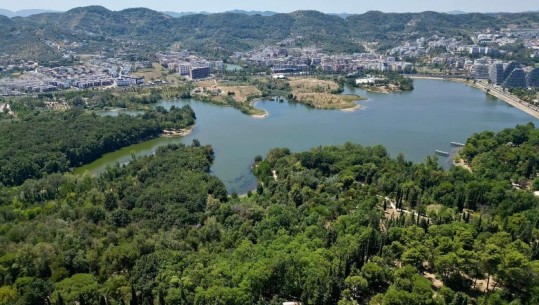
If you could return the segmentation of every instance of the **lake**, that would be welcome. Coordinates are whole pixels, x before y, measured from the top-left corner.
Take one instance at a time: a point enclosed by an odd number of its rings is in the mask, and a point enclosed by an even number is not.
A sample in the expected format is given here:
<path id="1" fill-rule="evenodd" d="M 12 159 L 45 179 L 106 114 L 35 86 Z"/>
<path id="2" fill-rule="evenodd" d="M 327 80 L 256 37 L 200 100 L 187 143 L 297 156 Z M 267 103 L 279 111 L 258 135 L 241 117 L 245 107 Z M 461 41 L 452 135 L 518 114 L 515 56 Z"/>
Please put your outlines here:
<path id="1" fill-rule="evenodd" d="M 255 106 L 270 112 L 267 119 L 257 119 L 247 116 L 232 108 L 192 100 L 164 101 L 157 104 L 165 107 L 191 105 L 197 116 L 196 125 L 191 135 L 181 138 L 160 138 L 134 145 L 106 155 L 92 163 L 76 169 L 76 173 L 87 171 L 95 173 L 103 171 L 109 164 L 130 162 L 132 155 L 141 156 L 151 154 L 160 146 L 172 143 L 190 144 L 195 137 L 203 144 L 210 144 L 214 147 L 216 159 L 211 171 L 224 182 L 229 192 L 245 193 L 256 187 L 256 180 L 249 169 L 256 155 L 265 156 L 269 149 L 276 147 L 287 147 L 294 151 L 304 151 L 317 146 L 342 144 L 348 141 L 368 146 L 380 144 L 384 145 L 394 158 L 401 151 L 408 160 L 420 162 L 436 150 L 451 151 L 450 142 L 463 142 L 474 133 L 486 130 L 499 130 L 530 122 L 539 125 L 539 120 L 477 89 L 453 82 L 440 80 L 414 80 L 415 91 L 390 94 L 371 93 L 347 86 L 344 93 L 357 94 L 369 99 L 358 103 L 363 107 L 354 113 L 337 110 L 317 110 L 295 103 L 264 101 L 257 102 Z M 450 159 L 439 157 L 442 165 L 448 166 Z"/>

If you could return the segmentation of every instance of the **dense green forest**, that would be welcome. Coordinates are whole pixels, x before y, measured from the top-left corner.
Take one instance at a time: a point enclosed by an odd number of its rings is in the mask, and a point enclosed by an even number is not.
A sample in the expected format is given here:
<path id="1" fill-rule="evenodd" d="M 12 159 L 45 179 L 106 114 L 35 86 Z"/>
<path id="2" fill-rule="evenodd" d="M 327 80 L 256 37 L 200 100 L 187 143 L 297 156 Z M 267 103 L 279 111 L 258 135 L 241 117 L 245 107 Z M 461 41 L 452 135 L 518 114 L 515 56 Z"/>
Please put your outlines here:
<path id="1" fill-rule="evenodd" d="M 424 163 L 414 164 L 400 155 L 392 159 L 383 146 L 367 147 L 349 143 L 336 147 L 320 147 L 304 153 L 292 153 L 286 148 L 272 149 L 266 157 L 256 156 L 252 168 L 259 181 L 257 188 L 244 197 L 228 196 L 223 184 L 209 173 L 213 157 L 213 149 L 194 140 L 192 145 L 171 146 L 159 149 L 155 155 L 135 160 L 128 165 L 112 167 L 99 177 L 53 174 L 12 187 L 0 187 L 0 304 L 230 304 L 277 304 L 292 300 L 319 305 L 388 304 L 539 304 L 539 199 L 530 192 L 538 189 L 539 130 L 530 124 L 496 133 L 487 132 L 474 135 L 461 153 L 471 163 L 471 171 L 462 167 L 443 170 L 434 158 L 428 157 Z M 510 180 L 518 180 L 522 186 L 515 189 Z"/>
<path id="2" fill-rule="evenodd" d="M 155 109 L 138 116 L 120 115 L 116 117 L 102 117 L 93 113 L 89 114 L 79 109 L 74 109 L 64 112 L 39 112 L 35 115 L 25 116 L 23 120 L 8 121 L 0 124 L 0 184 L 9 185 L 18 185 L 30 178 L 39 178 L 47 174 L 67 171 L 71 168 L 94 161 L 103 154 L 151 138 L 159 136 L 165 129 L 181 129 L 194 124 L 195 114 L 189 106 L 181 108 L 174 108 L 169 111 L 162 108 Z"/>
<path id="3" fill-rule="evenodd" d="M 64 13 L 45 13 L 23 18 L 8 18 L 0 15 L 0 41 L 4 42 L 0 47 L 0 52 L 17 55 L 24 59 L 52 59 L 61 60 L 61 54 L 46 44 L 47 40 L 55 41 L 64 40 L 82 42 L 79 53 L 103 51 L 124 47 L 135 55 L 144 57 L 175 44 L 187 49 L 212 57 L 223 58 L 235 51 L 246 51 L 264 44 L 272 44 L 287 38 L 294 38 L 301 36 L 300 44 L 306 46 L 315 44 L 329 52 L 358 52 L 364 50 L 359 41 L 376 41 L 383 45 L 392 45 L 403 40 L 433 35 L 469 37 L 472 32 L 484 30 L 488 28 L 502 28 L 510 24 L 522 27 L 532 27 L 539 24 L 539 13 L 534 12 L 511 14 L 469 14 L 455 15 L 431 12 L 395 14 L 373 11 L 343 18 L 314 11 L 299 11 L 287 14 L 278 14 L 267 16 L 230 13 L 188 15 L 174 18 L 162 13 L 142 8 L 130 9 L 114 12 L 98 6 L 90 6 L 71 10 Z"/>

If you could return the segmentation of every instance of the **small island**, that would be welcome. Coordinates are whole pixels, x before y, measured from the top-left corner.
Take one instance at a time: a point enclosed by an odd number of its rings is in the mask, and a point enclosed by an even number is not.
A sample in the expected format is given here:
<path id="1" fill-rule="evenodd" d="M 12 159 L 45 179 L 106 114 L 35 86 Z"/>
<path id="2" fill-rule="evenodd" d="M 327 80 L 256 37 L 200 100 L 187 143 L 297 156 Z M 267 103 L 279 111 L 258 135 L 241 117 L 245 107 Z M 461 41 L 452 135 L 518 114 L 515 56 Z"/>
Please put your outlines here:
<path id="1" fill-rule="evenodd" d="M 366 90 L 370 92 L 385 93 L 392 93 L 404 91 L 410 91 L 414 89 L 413 83 L 413 79 L 409 77 L 404 76 L 400 74 L 391 72 L 380 72 L 372 71 L 372 73 L 362 73 L 360 78 L 355 79 L 353 83 L 354 86 L 359 87 Z"/>
<path id="2" fill-rule="evenodd" d="M 222 105 L 227 105 L 240 110 L 241 112 L 254 117 L 264 117 L 268 114 L 263 110 L 253 107 L 253 101 L 258 98 L 262 97 L 262 92 L 255 86 L 251 84 L 243 82 L 242 83 L 228 82 L 230 83 L 216 80 L 208 80 L 204 81 L 198 82 L 196 87 L 191 91 L 191 96 L 196 99 Z"/>
<path id="3" fill-rule="evenodd" d="M 343 87 L 336 82 L 331 80 L 323 80 L 312 78 L 302 78 L 300 79 L 295 79 L 290 81 L 292 100 L 301 103 L 311 106 L 317 109 L 353 109 L 358 107 L 356 101 L 361 100 L 365 100 L 365 98 L 360 96 L 348 94 L 341 94 Z"/>
<path id="4" fill-rule="evenodd" d="M 207 80 L 196 83 L 197 86 L 191 91 L 191 96 L 196 99 L 222 105 L 227 105 L 238 109 L 242 112 L 256 118 L 263 118 L 268 116 L 266 111 L 254 107 L 254 103 L 259 100 L 266 98 L 282 101 L 285 100 L 304 104 L 317 109 L 323 109 L 332 110 L 336 109 L 345 110 L 351 110 L 360 108 L 355 102 L 366 99 L 357 95 L 343 94 L 343 85 L 334 80 L 328 80 L 315 78 L 301 77 L 289 79 L 285 77 L 274 77 L 254 77 L 248 81 Z"/>

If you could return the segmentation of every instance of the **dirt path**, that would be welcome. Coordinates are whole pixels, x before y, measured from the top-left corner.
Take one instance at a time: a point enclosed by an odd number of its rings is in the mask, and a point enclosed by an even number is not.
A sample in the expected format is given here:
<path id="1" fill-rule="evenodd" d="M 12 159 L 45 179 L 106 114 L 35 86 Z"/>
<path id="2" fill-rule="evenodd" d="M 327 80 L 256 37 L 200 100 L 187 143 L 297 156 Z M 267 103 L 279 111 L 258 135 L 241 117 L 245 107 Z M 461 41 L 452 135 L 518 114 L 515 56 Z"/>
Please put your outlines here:
<path id="1" fill-rule="evenodd" d="M 423 272 L 423 277 L 424 277 L 430 281 L 431 281 L 433 287 L 434 287 L 437 289 L 439 289 L 443 287 L 444 285 L 442 281 L 435 276 L 437 275 L 427 272 Z"/>
<path id="2" fill-rule="evenodd" d="M 418 215 L 418 213 L 417 212 L 412 210 L 412 211 L 404 209 L 398 209 L 396 206 L 396 202 L 387 196 L 383 198 L 388 202 L 389 202 L 389 206 L 386 209 L 385 214 L 389 216 L 389 218 L 392 218 L 399 217 L 401 213 L 409 214 L 413 213 L 414 215 Z M 430 222 L 431 220 L 428 216 L 419 215 L 420 219 L 422 220 L 426 220 Z"/>

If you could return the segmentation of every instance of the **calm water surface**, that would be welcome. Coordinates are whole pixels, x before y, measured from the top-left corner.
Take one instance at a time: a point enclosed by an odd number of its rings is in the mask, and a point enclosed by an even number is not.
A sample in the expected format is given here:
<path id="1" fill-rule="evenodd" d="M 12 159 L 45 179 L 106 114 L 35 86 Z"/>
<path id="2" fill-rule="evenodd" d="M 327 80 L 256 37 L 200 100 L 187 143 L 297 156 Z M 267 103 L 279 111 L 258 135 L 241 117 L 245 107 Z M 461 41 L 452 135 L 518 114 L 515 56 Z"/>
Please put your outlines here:
<path id="1" fill-rule="evenodd" d="M 225 64 L 225 67 L 226 71 L 239 71 L 244 69 L 239 65 L 235 64 Z"/>
<path id="2" fill-rule="evenodd" d="M 359 102 L 363 109 L 353 112 L 334 110 L 316 110 L 300 104 L 265 101 L 258 102 L 256 106 L 269 112 L 270 116 L 265 119 L 256 119 L 245 115 L 234 109 L 191 100 L 170 101 L 157 103 L 166 108 L 188 104 L 193 108 L 197 116 L 196 126 L 192 134 L 183 138 L 160 138 L 128 147 L 106 155 L 95 162 L 77 169 L 78 173 L 88 171 L 96 173 L 102 171 L 110 164 L 130 162 L 133 155 L 141 156 L 151 154 L 160 146 L 172 143 L 190 144 L 195 137 L 203 144 L 212 144 L 217 155 L 212 170 L 226 185 L 230 192 L 244 193 L 256 187 L 256 182 L 249 169 L 256 154 L 265 156 L 269 149 L 276 147 L 287 147 L 294 151 L 303 151 L 321 145 L 342 144 L 349 141 L 367 146 L 383 144 L 394 157 L 402 151 L 408 160 L 421 161 L 438 149 L 450 152 L 450 141 L 463 142 L 473 133 L 485 130 L 498 130 L 529 122 L 539 125 L 539 120 L 477 89 L 453 82 L 437 80 L 415 80 L 415 91 L 393 94 L 369 93 L 359 89 L 346 88 L 345 92 L 366 96 L 369 100 Z M 440 157 L 443 165 L 449 161 Z"/>

